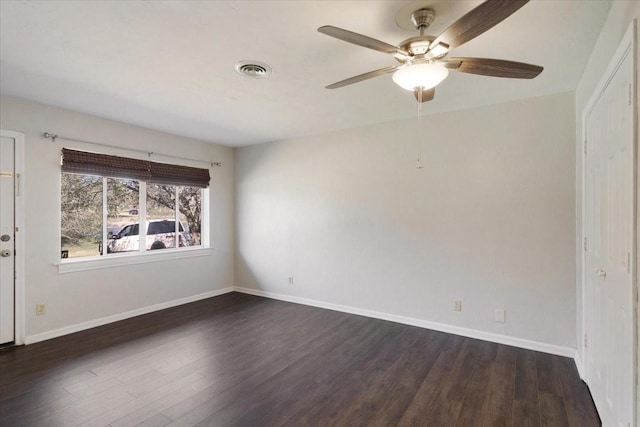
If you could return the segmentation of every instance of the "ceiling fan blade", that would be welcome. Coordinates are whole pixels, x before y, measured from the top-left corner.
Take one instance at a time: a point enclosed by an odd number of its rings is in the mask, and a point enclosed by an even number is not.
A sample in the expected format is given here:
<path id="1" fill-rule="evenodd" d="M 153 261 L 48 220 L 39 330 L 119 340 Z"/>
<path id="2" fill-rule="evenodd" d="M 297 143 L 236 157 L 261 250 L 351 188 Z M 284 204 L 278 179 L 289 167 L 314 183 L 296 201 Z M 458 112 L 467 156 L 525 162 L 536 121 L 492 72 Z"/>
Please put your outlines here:
<path id="1" fill-rule="evenodd" d="M 452 70 L 455 70 L 461 66 L 461 61 L 454 61 L 451 59 L 449 59 L 445 62 L 441 64 L 445 66 L 445 68 Z"/>
<path id="2" fill-rule="evenodd" d="M 419 103 L 433 100 L 435 93 L 435 88 L 436 87 L 425 90 L 421 87 L 414 90 L 414 94 L 416 98 L 416 99 Z"/>
<path id="3" fill-rule="evenodd" d="M 405 59 L 409 57 L 409 53 L 397 47 L 370 37 L 333 26 L 323 26 L 318 28 L 319 32 L 344 41 L 360 46 L 369 48 L 378 51 L 400 57 L 401 59 Z"/>
<path id="4" fill-rule="evenodd" d="M 333 89 L 338 88 L 355 83 L 375 77 L 385 74 L 393 72 L 401 66 L 390 66 L 365 73 L 334 83 L 330 85 L 326 86 L 326 89 Z"/>
<path id="5" fill-rule="evenodd" d="M 470 58 L 460 57 L 458 58 L 450 58 L 445 66 L 448 68 L 461 72 L 489 76 L 509 78 L 531 79 L 536 77 L 543 71 L 543 67 L 535 65 L 512 61 L 484 58 Z M 456 67 L 447 66 L 450 62 L 454 65 L 461 64 Z"/>
<path id="6" fill-rule="evenodd" d="M 525 5 L 530 0 L 487 0 L 452 24 L 432 42 L 431 47 L 437 46 L 441 42 L 449 45 L 449 50 L 457 47 L 469 41 L 498 24 Z"/>

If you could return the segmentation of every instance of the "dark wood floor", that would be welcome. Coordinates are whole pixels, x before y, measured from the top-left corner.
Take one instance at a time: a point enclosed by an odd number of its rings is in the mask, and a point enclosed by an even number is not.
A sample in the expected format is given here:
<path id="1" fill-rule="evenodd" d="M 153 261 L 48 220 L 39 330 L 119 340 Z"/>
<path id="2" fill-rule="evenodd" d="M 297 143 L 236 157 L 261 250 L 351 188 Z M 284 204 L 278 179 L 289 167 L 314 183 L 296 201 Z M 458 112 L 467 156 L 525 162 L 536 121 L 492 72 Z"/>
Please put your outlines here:
<path id="1" fill-rule="evenodd" d="M 5 426 L 275 426 L 413 426 L 600 426 L 586 386 L 580 381 L 572 359 L 564 358 L 384 321 L 233 293 L 28 346 L 0 351 L 0 425 Z"/>

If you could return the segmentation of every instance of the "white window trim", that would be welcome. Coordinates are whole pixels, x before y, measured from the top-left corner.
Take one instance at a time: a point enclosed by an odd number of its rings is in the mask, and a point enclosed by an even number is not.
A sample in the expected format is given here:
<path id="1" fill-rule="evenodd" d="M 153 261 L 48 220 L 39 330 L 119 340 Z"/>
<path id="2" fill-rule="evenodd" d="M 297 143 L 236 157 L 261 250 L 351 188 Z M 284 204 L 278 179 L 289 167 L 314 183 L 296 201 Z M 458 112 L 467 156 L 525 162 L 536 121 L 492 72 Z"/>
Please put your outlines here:
<path id="1" fill-rule="evenodd" d="M 199 246 L 197 247 L 173 249 L 164 249 L 160 251 L 148 251 L 141 253 L 134 253 L 112 254 L 108 256 L 103 256 L 85 257 L 73 259 L 62 259 L 57 265 L 59 274 L 100 269 L 107 268 L 164 261 L 204 256 L 208 256 L 212 254 L 212 248 Z"/>
<path id="2" fill-rule="evenodd" d="M 139 181 L 139 187 L 138 218 L 139 224 L 147 224 L 147 183 L 144 181 Z M 146 226 L 139 226 L 138 235 L 139 240 L 138 244 L 139 248 L 139 254 L 143 254 L 146 252 L 147 228 Z M 106 254 L 107 258 L 108 257 L 114 254 Z M 101 257 L 105 257 L 104 253 Z M 107 223 L 105 220 L 105 226 Z M 106 232 L 106 225 L 105 227 L 104 227 Z M 108 240 L 102 240 L 106 242 Z"/>
<path id="3" fill-rule="evenodd" d="M 201 199 L 201 245 L 192 247 L 169 248 L 158 251 L 152 251 L 146 250 L 146 245 L 139 245 L 139 252 L 118 253 L 88 257 L 61 259 L 53 265 L 58 266 L 58 274 L 92 270 L 147 263 L 212 255 L 212 249 L 210 245 L 209 227 L 210 213 L 210 187 L 202 188 Z M 139 181 L 140 189 L 139 206 L 140 212 L 139 223 L 146 223 L 146 181 Z M 107 242 L 106 235 L 107 212 L 105 208 L 107 202 L 106 181 L 107 177 L 103 177 L 103 242 Z M 139 237 L 141 241 L 146 242 L 146 230 L 140 227 Z M 176 196 L 176 218 L 178 218 L 179 203 Z"/>

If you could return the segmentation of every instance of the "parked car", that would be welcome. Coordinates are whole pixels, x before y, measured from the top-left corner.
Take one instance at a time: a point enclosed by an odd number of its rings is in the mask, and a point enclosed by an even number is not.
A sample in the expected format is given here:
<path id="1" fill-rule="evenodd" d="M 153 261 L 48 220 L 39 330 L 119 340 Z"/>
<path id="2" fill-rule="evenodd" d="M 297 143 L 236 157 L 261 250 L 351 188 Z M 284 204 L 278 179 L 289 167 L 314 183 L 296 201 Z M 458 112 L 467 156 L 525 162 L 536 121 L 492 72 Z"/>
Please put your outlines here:
<path id="1" fill-rule="evenodd" d="M 147 226 L 146 250 L 151 250 L 169 248 L 175 248 L 175 220 L 164 220 L 151 220 L 146 222 Z M 107 253 L 134 251 L 139 251 L 139 223 L 134 223 L 125 226 L 118 232 L 112 235 L 107 244 Z M 191 239 L 189 233 L 184 228 L 182 223 L 178 221 L 178 247 L 185 247 L 191 245 Z"/>

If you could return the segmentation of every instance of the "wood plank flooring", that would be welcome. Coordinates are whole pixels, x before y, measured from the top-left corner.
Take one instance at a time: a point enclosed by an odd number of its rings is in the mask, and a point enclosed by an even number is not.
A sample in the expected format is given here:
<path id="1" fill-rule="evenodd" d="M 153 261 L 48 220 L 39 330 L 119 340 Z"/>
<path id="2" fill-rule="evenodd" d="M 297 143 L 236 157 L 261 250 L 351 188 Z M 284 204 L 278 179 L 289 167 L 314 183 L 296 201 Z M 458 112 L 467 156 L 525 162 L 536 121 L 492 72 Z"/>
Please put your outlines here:
<path id="1" fill-rule="evenodd" d="M 584 427 L 601 425 L 585 384 L 581 382 L 571 359 L 530 351 L 384 321 L 236 293 L 232 293 L 24 347 L 0 350 L 0 426 L 147 426 L 577 426 Z"/>

